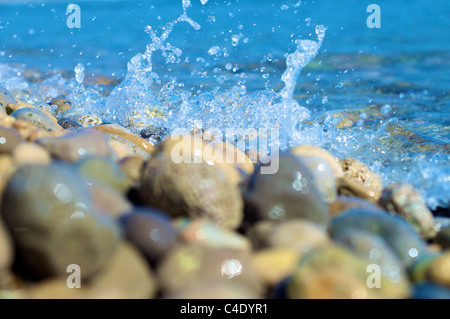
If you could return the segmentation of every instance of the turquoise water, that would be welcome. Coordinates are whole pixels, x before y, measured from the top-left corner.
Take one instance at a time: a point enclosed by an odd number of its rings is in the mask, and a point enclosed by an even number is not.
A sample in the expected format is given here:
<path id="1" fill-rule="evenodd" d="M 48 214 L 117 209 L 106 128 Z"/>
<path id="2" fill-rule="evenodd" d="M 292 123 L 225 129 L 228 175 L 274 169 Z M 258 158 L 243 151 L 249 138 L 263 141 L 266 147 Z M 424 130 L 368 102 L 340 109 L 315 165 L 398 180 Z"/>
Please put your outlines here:
<path id="1" fill-rule="evenodd" d="M 190 130 L 201 120 L 203 127 L 244 133 L 247 128 L 259 130 L 281 128 L 281 146 L 308 143 L 324 147 L 340 158 L 353 157 L 361 160 L 382 175 L 385 184 L 398 180 L 413 184 L 426 198 L 430 208 L 449 206 L 450 196 L 450 34 L 450 2 L 418 0 L 377 1 L 381 8 L 381 29 L 368 29 L 366 7 L 374 1 L 343 0 L 339 1 L 260 1 L 252 0 L 230 1 L 192 1 L 192 6 L 186 8 L 187 15 L 200 26 L 198 30 L 184 20 L 176 23 L 164 43 L 155 45 L 168 23 L 177 19 L 183 12 L 182 0 L 159 1 L 76 1 L 81 8 L 81 29 L 69 29 L 66 24 L 66 1 L 0 1 L 0 83 L 18 97 L 36 104 L 44 104 L 57 95 L 65 95 L 78 104 L 80 112 L 97 114 L 105 120 L 117 122 L 137 132 L 141 127 L 138 123 L 166 126 L 170 131 L 180 127 Z M 287 82 L 283 80 L 287 55 L 294 54 L 299 44 L 310 45 L 319 42 L 316 28 L 321 24 L 327 29 L 317 52 L 311 52 L 309 63 Z M 150 119 L 145 111 L 148 105 L 165 115 L 165 119 Z M 296 89 L 289 98 L 283 98 L 282 93 L 286 83 Z M 110 79 L 106 85 L 93 85 L 101 76 Z M 139 115 L 130 117 L 131 110 L 137 111 Z M 309 54 L 300 50 L 302 58 Z"/>

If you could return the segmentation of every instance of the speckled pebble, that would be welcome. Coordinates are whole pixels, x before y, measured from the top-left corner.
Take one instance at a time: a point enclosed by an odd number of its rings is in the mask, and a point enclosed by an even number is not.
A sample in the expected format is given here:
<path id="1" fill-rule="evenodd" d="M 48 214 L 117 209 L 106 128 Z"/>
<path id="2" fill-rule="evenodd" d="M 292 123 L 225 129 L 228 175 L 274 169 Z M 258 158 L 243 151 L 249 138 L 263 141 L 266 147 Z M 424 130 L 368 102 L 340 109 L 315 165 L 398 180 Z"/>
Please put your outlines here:
<path id="1" fill-rule="evenodd" d="M 8 90 L 1 86 L 0 87 L 0 106 L 5 112 L 7 104 L 17 104 L 17 103 L 14 97 Z"/>
<path id="2" fill-rule="evenodd" d="M 161 209 L 172 217 L 185 216 L 191 218 L 207 218 L 222 227 L 229 229 L 235 229 L 239 227 L 243 218 L 243 204 L 239 189 L 217 167 L 202 163 L 175 163 L 170 159 L 161 154 L 157 156 L 152 156 L 145 164 L 138 189 L 139 198 L 144 204 Z"/>
<path id="3" fill-rule="evenodd" d="M 398 183 L 393 183 L 385 188 L 379 201 L 380 205 L 381 206 L 390 211 L 400 215 L 410 222 L 423 238 L 429 239 L 434 237 L 436 233 L 434 219 L 432 213 L 428 208 L 425 201 L 417 190 L 416 190 L 410 185 Z"/>
<path id="4" fill-rule="evenodd" d="M 367 165 L 355 159 L 351 158 L 346 158 L 346 159 L 339 161 L 345 176 L 371 190 L 376 194 L 374 196 L 377 200 L 381 195 L 382 187 L 382 183 L 381 179 L 377 174 L 370 170 Z"/>
<path id="5" fill-rule="evenodd" d="M 48 130 L 60 130 L 63 128 L 57 123 L 56 119 L 52 118 L 47 114 L 40 109 L 28 107 L 24 107 L 15 111 L 10 115 L 18 119 L 22 119 L 31 123 L 43 129 Z"/>

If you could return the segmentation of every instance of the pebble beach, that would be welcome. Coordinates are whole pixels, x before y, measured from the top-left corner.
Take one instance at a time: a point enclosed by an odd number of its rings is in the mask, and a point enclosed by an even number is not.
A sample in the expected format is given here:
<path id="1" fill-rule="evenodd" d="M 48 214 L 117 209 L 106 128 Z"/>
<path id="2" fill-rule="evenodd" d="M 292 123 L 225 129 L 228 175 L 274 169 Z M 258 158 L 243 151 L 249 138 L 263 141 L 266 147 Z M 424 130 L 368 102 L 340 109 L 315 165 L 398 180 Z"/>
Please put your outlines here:
<path id="1" fill-rule="evenodd" d="M 395 61 L 377 60 L 376 54 L 362 54 L 355 59 L 330 50 L 316 58 L 334 29 L 316 24 L 307 39 L 298 40 L 282 65 L 265 55 L 264 59 L 280 76 L 280 84 L 260 90 L 252 89 L 251 63 L 242 62 L 241 69 L 227 65 L 212 73 L 235 72 L 227 81 L 238 81 L 230 89 L 205 89 L 212 81 L 189 90 L 181 80 L 189 76 L 200 82 L 200 75 L 167 40 L 181 24 L 192 32 L 200 30 L 195 7 L 207 8 L 208 1 L 192 4 L 183 0 L 170 9 L 182 14 L 160 30 L 147 27 L 150 43 L 130 60 L 123 77 L 89 73 L 89 63 L 43 70 L 6 61 L 8 48 L 0 61 L 0 298 L 15 299 L 450 299 L 450 221 L 449 184 L 448 88 L 445 81 L 434 87 L 424 81 L 423 63 L 435 71 L 449 51 L 412 62 L 400 54 Z M 399 71 L 406 62 L 420 77 L 406 82 L 396 77 L 391 83 L 366 86 L 370 78 L 379 76 L 374 69 Z M 345 83 L 324 93 L 317 88 L 322 73 L 326 84 L 349 64 L 354 62 L 355 86 Z M 189 70 L 176 80 L 156 74 L 153 65 L 169 65 L 168 60 Z M 208 56 L 220 55 L 206 71 L 228 58 L 223 47 L 214 50 L 208 42 Z M 241 28 L 244 35 L 230 37 L 232 47 L 245 42 L 245 27 Z M 281 7 L 280 12 L 302 8 L 297 2 Z M 356 107 L 342 107 L 348 100 L 340 100 L 347 92 Z M 153 58 L 161 50 L 166 64 Z M 308 81 L 296 87 L 298 81 L 306 72 Z M 410 110 L 421 110 L 422 120 Z M 258 76 L 270 71 L 257 69 Z M 212 23 L 210 10 L 206 22 Z M 221 83 L 215 75 L 214 84 Z"/>

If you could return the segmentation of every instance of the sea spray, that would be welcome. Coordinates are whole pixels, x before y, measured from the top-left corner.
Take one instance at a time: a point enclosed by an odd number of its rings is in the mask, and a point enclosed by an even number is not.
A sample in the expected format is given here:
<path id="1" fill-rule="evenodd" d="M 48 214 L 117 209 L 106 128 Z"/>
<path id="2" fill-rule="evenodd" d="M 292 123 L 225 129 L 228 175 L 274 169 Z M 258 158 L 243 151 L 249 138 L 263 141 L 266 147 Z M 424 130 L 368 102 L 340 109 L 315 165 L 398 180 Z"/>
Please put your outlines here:
<path id="1" fill-rule="evenodd" d="M 136 132 L 149 124 L 149 120 L 152 116 L 152 110 L 158 109 L 161 105 L 152 91 L 153 82 L 159 84 L 159 76 L 153 71 L 152 58 L 153 53 L 159 50 L 166 59 L 166 63 L 176 63 L 182 53 L 182 50 L 167 43 L 166 42 L 176 23 L 183 21 L 188 23 L 196 30 L 200 30 L 200 25 L 188 17 L 186 9 L 191 6 L 190 0 L 182 0 L 183 14 L 175 20 L 168 23 L 163 29 L 162 34 L 158 37 L 155 31 L 149 25 L 146 30 L 151 38 L 151 43 L 147 45 L 145 53 L 134 56 L 128 64 L 128 71 L 126 76 L 122 83 L 114 89 L 106 100 L 105 111 L 102 115 L 109 120 L 125 126 Z M 202 1 L 203 5 L 208 1 Z"/>
<path id="2" fill-rule="evenodd" d="M 285 85 L 285 86 L 280 93 L 282 100 L 278 107 L 285 115 L 285 120 L 282 127 L 284 132 L 283 137 L 288 140 L 284 141 L 283 145 L 288 146 L 292 146 L 293 143 L 292 138 L 298 143 L 301 137 L 300 132 L 301 122 L 309 118 L 310 116 L 310 111 L 306 108 L 300 105 L 293 98 L 294 93 L 298 77 L 303 69 L 316 55 L 322 44 L 325 34 L 326 28 L 322 25 L 316 25 L 315 32 L 318 37 L 318 42 L 310 40 L 296 40 L 297 47 L 296 51 L 288 55 L 286 61 L 286 69 L 281 78 Z"/>

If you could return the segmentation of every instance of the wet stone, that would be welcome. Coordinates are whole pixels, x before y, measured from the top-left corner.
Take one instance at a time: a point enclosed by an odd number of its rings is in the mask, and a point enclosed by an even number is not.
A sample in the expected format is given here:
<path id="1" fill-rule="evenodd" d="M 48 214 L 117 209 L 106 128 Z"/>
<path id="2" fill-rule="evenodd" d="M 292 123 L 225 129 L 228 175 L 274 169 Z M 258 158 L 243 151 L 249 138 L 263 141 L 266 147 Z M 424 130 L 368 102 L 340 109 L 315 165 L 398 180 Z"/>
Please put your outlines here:
<path id="1" fill-rule="evenodd" d="M 2 217 L 0 215 L 0 277 L 2 276 L 1 273 L 2 273 L 10 269 L 11 265 L 12 267 L 14 253 L 13 242 L 9 231 L 4 224 Z M 2 281 L 0 278 L 0 291 L 2 285 Z"/>
<path id="2" fill-rule="evenodd" d="M 17 110 L 12 113 L 11 116 L 17 119 L 22 119 L 35 125 L 43 129 L 48 130 L 58 130 L 62 129 L 55 119 L 50 118 L 46 113 L 36 108 L 26 107 Z"/>
<path id="3" fill-rule="evenodd" d="M 120 168 L 119 164 L 108 157 L 91 155 L 90 156 L 86 156 L 77 162 L 76 166 L 78 173 L 89 181 L 110 187 L 125 195 L 131 187 L 131 183 Z"/>
<path id="4" fill-rule="evenodd" d="M 301 259 L 301 255 L 295 249 L 283 248 L 270 248 L 257 251 L 253 256 L 253 267 L 260 278 L 269 286 L 274 286 L 279 283 L 284 279 L 294 274 Z"/>
<path id="5" fill-rule="evenodd" d="M 120 167 L 122 171 L 127 177 L 133 185 L 137 185 L 140 179 L 142 169 L 145 161 L 142 157 L 136 156 L 127 156 L 129 157 L 122 158 L 119 163 Z"/>
<path id="6" fill-rule="evenodd" d="M 390 298 L 396 299 L 409 297 L 410 291 L 410 285 L 407 279 L 399 280 L 396 282 L 390 281 L 382 272 L 380 279 L 379 288 L 375 289 L 369 287 L 368 282 L 368 267 L 372 262 L 364 260 L 353 253 L 336 245 L 331 245 L 313 251 L 305 256 L 300 263 L 292 279 L 287 283 L 287 297 L 295 299 L 367 299 Z"/>
<path id="7" fill-rule="evenodd" d="M 67 129 L 83 127 L 78 122 L 70 118 L 61 118 L 58 122 L 58 123 L 63 129 Z"/>
<path id="8" fill-rule="evenodd" d="M 261 298 L 263 286 L 262 282 L 253 269 L 252 264 L 251 255 L 247 252 L 237 250 L 225 249 L 212 249 L 204 246 L 194 245 L 183 245 L 171 250 L 168 254 L 157 267 L 157 274 L 163 292 L 163 296 L 187 289 L 191 289 L 202 284 L 214 284 L 223 283 L 230 284 L 244 290 L 248 289 Z"/>
<path id="9" fill-rule="evenodd" d="M 314 182 L 314 177 L 304 162 L 297 156 L 287 153 L 279 155 L 279 160 L 274 160 L 266 164 L 261 164 L 256 167 L 254 172 L 249 181 L 248 188 L 244 194 L 246 221 L 253 222 L 264 219 L 279 221 L 296 218 L 302 218 L 310 220 L 317 223 L 326 225 L 328 222 L 328 214 L 325 202 L 321 197 Z M 275 172 L 268 174 L 267 169 L 271 170 L 275 168 Z"/>
<path id="10" fill-rule="evenodd" d="M 143 204 L 161 209 L 172 217 L 207 218 L 221 227 L 234 230 L 240 226 L 243 216 L 243 205 L 240 190 L 223 173 L 220 169 L 205 163 L 174 163 L 171 159 L 161 155 L 152 156 L 145 164 L 137 191 Z"/>
<path id="11" fill-rule="evenodd" d="M 11 154 L 13 151 L 23 140 L 20 136 L 15 130 L 3 127 L 0 127 L 0 153 L 4 153 Z"/>
<path id="12" fill-rule="evenodd" d="M 56 112 L 55 110 L 56 116 L 62 116 L 62 114 L 69 110 L 73 108 L 72 102 L 71 102 L 64 98 L 59 98 L 61 97 L 57 98 L 54 98 L 50 103 L 50 105 L 56 105 Z"/>
<path id="13" fill-rule="evenodd" d="M 174 221 L 174 226 L 177 231 L 179 239 L 186 243 L 203 245 L 212 248 L 227 248 L 239 250 L 250 251 L 251 249 L 251 243 L 247 238 L 234 231 L 224 229 L 207 220 L 191 220 L 184 218 L 180 218 Z"/>
<path id="14" fill-rule="evenodd" d="M 400 259 L 403 265 L 407 268 L 412 266 L 419 261 L 433 254 L 428 251 L 426 243 L 419 235 L 409 222 L 402 217 L 397 215 L 393 215 L 387 212 L 383 213 L 362 210 L 364 209 L 354 208 L 347 211 L 337 216 L 332 219 L 328 229 L 332 237 L 336 236 L 347 228 L 352 229 L 356 229 L 369 232 L 377 235 L 384 239 L 389 246 Z"/>
<path id="15" fill-rule="evenodd" d="M 167 136 L 169 132 L 167 128 L 163 126 L 157 126 L 152 124 L 146 127 L 139 132 L 140 136 L 145 139 L 150 139 L 156 142 L 160 142 L 161 141 Z"/>
<path id="16" fill-rule="evenodd" d="M 410 222 L 423 238 L 428 239 L 433 238 L 436 234 L 433 216 L 419 192 L 409 185 L 397 183 L 393 183 L 384 189 L 379 202 L 381 206 L 390 211 L 400 215 Z"/>
<path id="17" fill-rule="evenodd" d="M 360 184 L 364 187 L 374 192 L 374 198 L 377 199 L 380 197 L 382 189 L 382 185 L 380 177 L 377 174 L 370 170 L 368 166 L 361 162 L 355 159 L 351 158 L 347 158 L 340 161 L 341 166 L 344 173 L 344 176 Z"/>
<path id="18" fill-rule="evenodd" d="M 58 164 L 48 166 L 30 165 L 19 168 L 11 178 L 3 194 L 1 211 L 7 225 L 14 238 L 21 263 L 32 275 L 39 278 L 53 276 L 67 277 L 67 266 L 71 264 L 78 264 L 82 270 L 81 274 L 82 278 L 87 278 L 99 269 L 109 257 L 113 251 L 120 235 L 117 224 L 110 218 L 95 211 L 88 193 L 83 181 L 79 179 L 75 173 L 66 166 Z"/>
<path id="19" fill-rule="evenodd" d="M 123 226 L 125 238 L 141 251 L 144 256 L 153 264 L 159 262 L 174 246 L 176 242 L 176 233 L 174 228 L 171 224 L 170 218 L 164 213 L 155 209 L 140 207 L 134 209 L 128 214 L 122 216 L 120 220 Z"/>
<path id="20" fill-rule="evenodd" d="M 248 235 L 256 249 L 267 248 L 274 248 L 291 249 L 297 252 L 300 256 L 318 247 L 326 245 L 330 242 L 329 237 L 324 227 L 305 219 L 289 219 L 291 220 L 279 222 L 279 223 L 267 220 L 258 222 L 252 227 L 248 233 Z"/>
<path id="21" fill-rule="evenodd" d="M 330 166 L 326 161 L 321 158 L 317 156 L 301 156 L 302 160 L 310 170 L 313 176 L 315 185 L 320 193 L 322 198 L 328 203 L 334 201 L 337 195 L 337 184 L 336 179 Z"/>
<path id="22" fill-rule="evenodd" d="M 7 90 L 3 87 L 0 86 L 0 107 L 4 110 L 2 111 L 6 111 L 6 106 L 9 104 L 17 104 L 17 103 L 13 95 Z"/>
<path id="23" fill-rule="evenodd" d="M 22 143 L 16 147 L 13 153 L 13 157 L 14 161 L 17 166 L 30 165 L 49 165 L 51 162 L 51 157 L 47 150 L 38 144 L 26 142 L 27 143 Z"/>
<path id="24" fill-rule="evenodd" d="M 61 137 L 48 137 L 37 140 L 37 143 L 41 145 L 48 150 L 53 157 L 70 162 L 75 162 L 80 159 L 87 156 L 92 155 L 104 156 L 108 157 L 112 155 L 112 154 L 106 139 L 103 135 L 93 130 L 85 130 L 77 133 L 70 133 Z"/>
<path id="25" fill-rule="evenodd" d="M 333 217 L 349 209 L 356 208 L 361 208 L 367 210 L 383 212 L 381 208 L 374 204 L 370 202 L 357 197 L 345 196 L 338 196 L 335 200 L 328 205 L 329 213 L 331 217 Z"/>
<path id="26" fill-rule="evenodd" d="M 339 163 L 338 159 L 331 154 L 325 150 L 319 147 L 311 145 L 300 145 L 295 147 L 290 150 L 292 154 L 303 156 L 316 156 L 321 158 L 328 163 L 332 170 L 336 178 L 343 176 L 343 171 Z"/>
<path id="27" fill-rule="evenodd" d="M 450 226 L 447 226 L 447 227 L 440 229 L 437 233 L 435 238 L 435 242 L 441 246 L 445 249 L 450 249 Z"/>
<path id="28" fill-rule="evenodd" d="M 194 163 L 207 163 L 208 165 L 216 167 L 221 170 L 230 181 L 237 185 L 239 185 L 249 170 L 253 171 L 253 166 L 248 158 L 242 152 L 235 150 L 235 148 L 225 143 L 219 144 L 209 143 L 198 138 L 187 135 L 171 135 L 158 144 L 156 146 L 152 156 L 160 154 L 175 162 Z M 229 153 L 225 153 L 228 149 Z M 237 162 L 238 158 L 240 163 Z M 236 155 L 236 160 L 234 155 Z"/>
<path id="29" fill-rule="evenodd" d="M 428 281 L 450 288 L 450 251 L 446 251 L 431 261 L 428 265 L 426 272 L 426 274 Z"/>
<path id="30" fill-rule="evenodd" d="M 366 231 L 353 228 L 344 229 L 339 233 L 335 234 L 334 238 L 334 242 L 339 244 L 371 263 L 378 265 L 381 269 L 381 273 L 386 276 L 387 279 L 394 283 L 405 280 L 407 275 L 404 267 L 394 251 L 391 248 L 380 236 Z"/>

